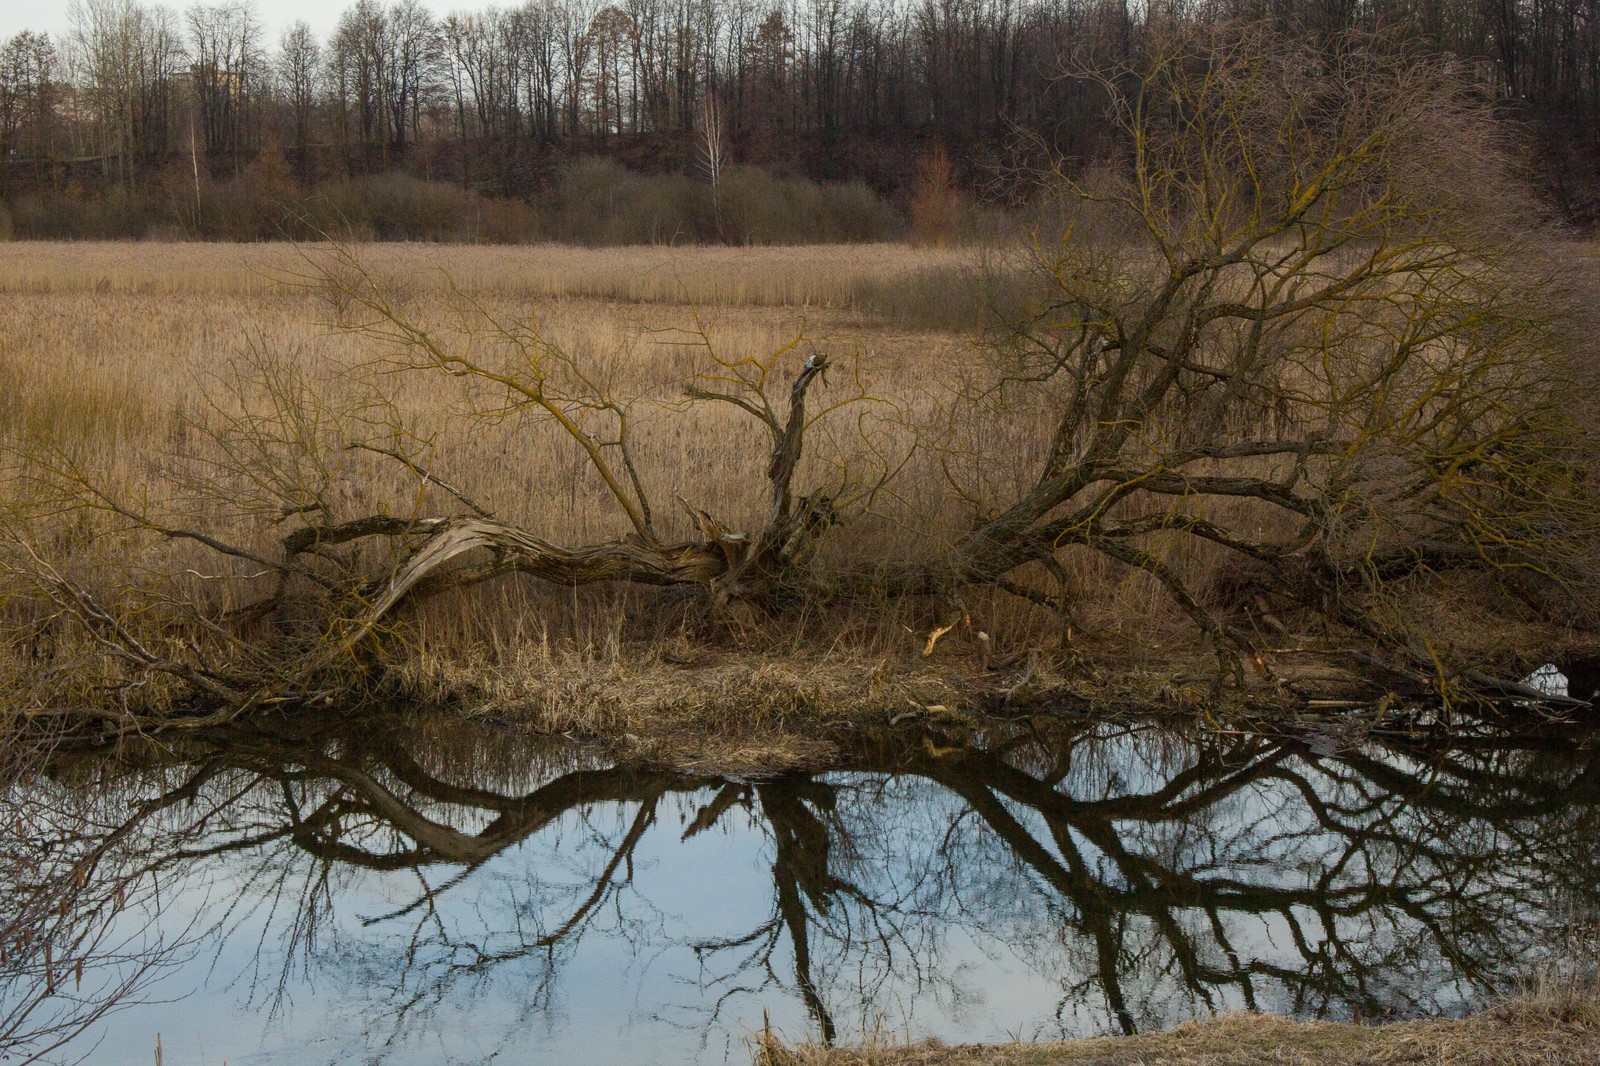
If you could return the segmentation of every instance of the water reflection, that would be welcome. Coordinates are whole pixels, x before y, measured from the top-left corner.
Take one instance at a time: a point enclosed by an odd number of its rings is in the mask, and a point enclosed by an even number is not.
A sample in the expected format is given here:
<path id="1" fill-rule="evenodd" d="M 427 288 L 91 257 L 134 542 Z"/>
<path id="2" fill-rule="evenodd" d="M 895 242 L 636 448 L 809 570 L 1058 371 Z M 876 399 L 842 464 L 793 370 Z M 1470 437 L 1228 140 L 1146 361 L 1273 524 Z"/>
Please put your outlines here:
<path id="1" fill-rule="evenodd" d="M 1231 1006 L 1372 1019 L 1454 1010 L 1507 985 L 1599 912 L 1596 748 L 1571 736 L 1437 746 L 1422 740 L 1269 737 L 1087 725 L 1018 730 L 972 749 L 935 734 L 862 745 L 835 771 L 745 781 L 604 763 L 578 749 L 541 746 L 498 731 L 437 725 L 312 735 L 229 734 L 137 760 L 61 762 L 52 779 L 16 786 L 3 802 L 33 812 L 29 832 L 7 837 L 7 878 L 26 868 L 27 847 L 59 852 L 63 828 L 115 860 L 76 875 L 109 915 L 107 944 L 142 943 L 174 971 L 151 994 L 187 999 L 141 1006 L 91 1026 L 92 1058 L 121 1059 L 162 1031 L 169 1064 L 194 1051 L 243 1063 L 259 1045 L 332 1060 L 475 1061 L 502 1050 L 517 1060 L 658 1061 L 741 1058 L 740 1037 L 769 1020 L 789 1036 L 849 1037 L 879 1023 L 900 1034 L 962 1040 L 1133 1032 Z M 35 993 L 23 975 L 6 975 L 0 1008 Z"/>

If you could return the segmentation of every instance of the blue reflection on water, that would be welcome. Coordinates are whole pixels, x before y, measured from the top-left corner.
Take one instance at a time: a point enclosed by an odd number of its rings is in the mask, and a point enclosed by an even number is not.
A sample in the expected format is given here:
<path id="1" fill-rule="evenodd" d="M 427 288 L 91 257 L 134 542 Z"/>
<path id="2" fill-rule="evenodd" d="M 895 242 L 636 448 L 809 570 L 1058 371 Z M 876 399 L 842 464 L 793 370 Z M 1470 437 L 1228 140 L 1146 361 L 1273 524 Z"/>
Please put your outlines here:
<path id="1" fill-rule="evenodd" d="M 1368 1020 L 1457 1011 L 1513 983 L 1597 910 L 1596 758 L 1586 740 L 1438 747 L 1401 737 L 1304 740 L 1083 725 L 994 737 L 978 749 L 907 738 L 843 756 L 840 770 L 745 780 L 607 765 L 592 755 L 465 727 L 436 727 L 414 736 L 225 739 L 156 765 L 78 767 L 51 784 L 50 804 L 117 832 L 118 875 L 161 889 L 122 895 L 120 922 L 190 946 L 133 1006 L 107 1017 L 64 1053 L 96 1064 L 150 1059 L 159 1036 L 164 1063 L 584 1061 L 594 1063 L 748 1061 L 747 1040 L 767 1025 L 786 1038 L 937 1037 L 950 1042 L 1055 1038 L 1154 1028 L 1233 1007 Z"/>

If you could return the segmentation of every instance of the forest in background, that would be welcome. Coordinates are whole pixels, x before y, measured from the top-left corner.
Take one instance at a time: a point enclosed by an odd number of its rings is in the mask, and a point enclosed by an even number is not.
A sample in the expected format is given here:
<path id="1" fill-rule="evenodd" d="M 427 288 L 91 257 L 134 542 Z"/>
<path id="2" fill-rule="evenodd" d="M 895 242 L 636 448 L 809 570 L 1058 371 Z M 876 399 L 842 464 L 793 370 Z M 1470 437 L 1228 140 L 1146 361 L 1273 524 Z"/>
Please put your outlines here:
<path id="1" fill-rule="evenodd" d="M 1266 18 L 1295 40 L 1332 42 L 1351 30 L 1374 33 L 1388 47 L 1455 56 L 1459 73 L 1527 144 L 1527 163 L 1543 195 L 1570 221 L 1600 219 L 1600 0 L 1199 0 L 1144 7 L 1111 0 L 549 0 L 439 14 L 416 0 L 356 0 L 325 41 L 300 22 L 271 37 L 249 0 L 171 9 L 130 0 L 80 0 L 62 33 L 22 31 L 0 48 L 0 237 L 273 237 L 291 217 L 304 229 L 342 225 L 359 236 L 483 240 L 565 239 L 593 243 L 687 239 L 754 241 L 883 239 L 911 232 L 941 243 L 976 225 L 969 204 L 1013 202 L 1026 191 L 1029 159 L 1097 160 L 1118 147 L 1101 84 L 1067 74 L 1133 64 L 1156 23 Z"/>

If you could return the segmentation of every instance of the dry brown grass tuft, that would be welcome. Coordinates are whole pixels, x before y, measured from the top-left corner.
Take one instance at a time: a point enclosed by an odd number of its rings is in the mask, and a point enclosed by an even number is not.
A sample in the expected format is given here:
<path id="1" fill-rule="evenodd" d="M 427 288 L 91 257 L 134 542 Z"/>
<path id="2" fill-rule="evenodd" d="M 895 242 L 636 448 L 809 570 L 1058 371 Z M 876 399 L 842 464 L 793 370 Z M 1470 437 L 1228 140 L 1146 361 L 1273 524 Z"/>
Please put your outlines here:
<path id="1" fill-rule="evenodd" d="M 413 690 L 432 695 L 432 702 L 470 706 L 469 715 L 508 718 L 541 732 L 607 740 L 623 755 L 694 769 L 737 770 L 821 764 L 834 750 L 826 732 L 830 725 L 889 720 L 892 714 L 937 707 L 937 714 L 958 715 L 970 710 L 979 688 L 960 686 L 958 677 L 899 659 L 870 659 L 846 653 L 807 656 L 703 649 L 683 654 L 661 644 L 598 654 L 541 647 L 496 650 L 457 657 L 416 656 L 404 667 Z"/>
<path id="2" fill-rule="evenodd" d="M 987 1046 L 944 1046 L 936 1042 L 897 1046 L 881 1042 L 840 1049 L 810 1045 L 788 1048 L 769 1038 L 756 1044 L 756 1061 L 763 1066 L 1080 1066 L 1589 1066 L 1600 1061 L 1600 1001 L 1591 987 L 1585 994 L 1518 998 L 1464 1019 L 1428 1020 L 1376 1026 L 1328 1022 L 1300 1022 L 1273 1015 L 1233 1013 L 1209 1021 L 1188 1023 L 1165 1032 L 1047 1044 L 1016 1043 Z"/>

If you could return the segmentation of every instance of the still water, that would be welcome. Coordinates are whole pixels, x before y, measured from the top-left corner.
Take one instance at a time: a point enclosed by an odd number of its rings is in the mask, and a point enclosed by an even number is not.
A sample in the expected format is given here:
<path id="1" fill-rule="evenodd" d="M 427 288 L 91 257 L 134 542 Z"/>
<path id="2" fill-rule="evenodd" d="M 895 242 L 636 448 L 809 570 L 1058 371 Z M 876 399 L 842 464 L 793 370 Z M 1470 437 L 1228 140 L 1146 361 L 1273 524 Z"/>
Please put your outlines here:
<path id="1" fill-rule="evenodd" d="M 788 1039 L 858 1040 L 865 1031 L 963 1042 L 1135 1032 L 1234 1007 L 1369 1021 L 1462 1010 L 1577 952 L 1600 909 L 1600 748 L 1582 733 L 1435 743 L 1416 737 L 1262 736 L 1085 723 L 988 736 L 977 749 L 914 733 L 860 744 L 831 771 L 739 779 L 612 764 L 581 748 L 551 746 L 495 727 L 419 723 L 313 733 L 236 733 L 110 758 L 71 757 L 0 794 L 0 899 L 34 900 L 36 937 L 11 943 L 0 965 L 0 1022 L 26 1015 L 16 1032 L 87 1029 L 48 1058 L 107 1063 L 162 1063 L 749 1062 L 746 1040 L 765 1025 Z"/>

